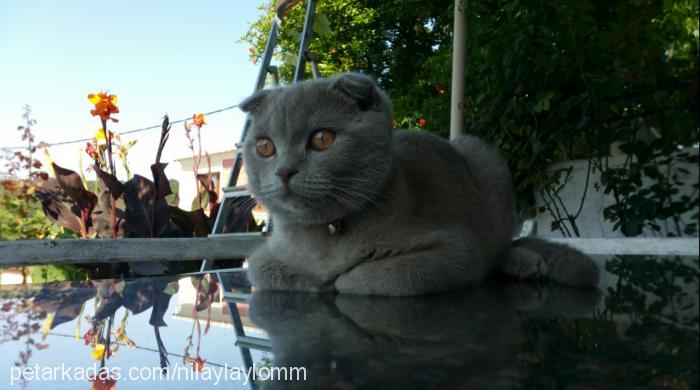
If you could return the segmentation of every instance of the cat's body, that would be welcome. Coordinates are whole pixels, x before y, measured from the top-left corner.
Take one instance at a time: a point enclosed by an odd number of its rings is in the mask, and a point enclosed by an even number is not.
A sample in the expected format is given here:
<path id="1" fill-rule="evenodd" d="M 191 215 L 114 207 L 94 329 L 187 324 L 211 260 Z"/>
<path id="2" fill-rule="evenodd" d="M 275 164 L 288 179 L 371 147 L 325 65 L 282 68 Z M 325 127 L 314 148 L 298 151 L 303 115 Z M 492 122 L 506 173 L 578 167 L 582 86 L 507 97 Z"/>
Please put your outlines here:
<path id="1" fill-rule="evenodd" d="M 249 184 L 254 194 L 274 215 L 274 231 L 268 241 L 249 258 L 249 275 L 257 288 L 312 291 L 331 290 L 356 294 L 411 295 L 457 289 L 482 279 L 500 265 L 507 273 L 522 278 L 546 276 L 549 260 L 528 249 L 525 242 L 514 246 L 511 240 L 516 218 L 514 193 L 508 168 L 500 156 L 476 138 L 466 136 L 449 142 L 426 132 L 393 132 L 391 104 L 368 77 L 356 74 L 346 74 L 332 79 L 309 82 L 256 94 L 241 105 L 253 117 L 253 126 L 245 144 L 245 155 Z M 597 282 L 597 268 L 580 253 L 547 243 L 549 249 L 559 248 L 575 265 L 573 278 L 561 280 L 578 286 Z"/>

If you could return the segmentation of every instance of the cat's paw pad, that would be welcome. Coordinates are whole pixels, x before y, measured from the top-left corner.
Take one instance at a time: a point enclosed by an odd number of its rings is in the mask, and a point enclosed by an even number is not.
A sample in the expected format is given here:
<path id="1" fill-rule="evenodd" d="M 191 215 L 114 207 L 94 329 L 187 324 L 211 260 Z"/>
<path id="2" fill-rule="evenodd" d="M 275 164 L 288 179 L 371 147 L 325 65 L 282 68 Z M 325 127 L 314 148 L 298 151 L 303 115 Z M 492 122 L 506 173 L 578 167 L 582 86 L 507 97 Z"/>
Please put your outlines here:
<path id="1" fill-rule="evenodd" d="M 502 265 L 501 268 L 504 273 L 510 276 L 523 280 L 542 279 L 547 274 L 548 268 L 541 256 L 527 249 L 515 247 L 511 249 L 506 260 Z"/>

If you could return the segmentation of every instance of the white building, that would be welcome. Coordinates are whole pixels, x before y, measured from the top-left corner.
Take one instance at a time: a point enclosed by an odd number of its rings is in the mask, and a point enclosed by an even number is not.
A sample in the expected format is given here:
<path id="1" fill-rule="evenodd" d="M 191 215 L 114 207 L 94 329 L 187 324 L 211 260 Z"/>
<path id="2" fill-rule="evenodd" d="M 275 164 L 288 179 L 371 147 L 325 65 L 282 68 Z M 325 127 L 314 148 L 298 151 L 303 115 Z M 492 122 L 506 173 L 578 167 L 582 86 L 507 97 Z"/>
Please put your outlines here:
<path id="1" fill-rule="evenodd" d="M 199 184 L 195 181 L 194 170 L 194 158 L 191 156 L 174 160 L 180 164 L 180 168 L 175 174 L 171 174 L 171 179 L 176 179 L 179 183 L 179 187 L 178 191 L 180 200 L 179 207 L 185 210 L 190 210 L 193 202 L 195 201 L 197 190 Z M 232 149 L 214 153 L 210 153 L 211 163 L 211 171 L 212 179 L 215 184 L 215 188 L 220 197 L 222 188 L 226 186 L 233 166 L 235 155 L 235 149 Z M 208 167 L 206 157 L 202 156 L 198 171 L 198 175 L 207 175 L 208 171 Z M 239 179 L 239 184 L 247 182 L 244 170 L 242 170 Z"/>

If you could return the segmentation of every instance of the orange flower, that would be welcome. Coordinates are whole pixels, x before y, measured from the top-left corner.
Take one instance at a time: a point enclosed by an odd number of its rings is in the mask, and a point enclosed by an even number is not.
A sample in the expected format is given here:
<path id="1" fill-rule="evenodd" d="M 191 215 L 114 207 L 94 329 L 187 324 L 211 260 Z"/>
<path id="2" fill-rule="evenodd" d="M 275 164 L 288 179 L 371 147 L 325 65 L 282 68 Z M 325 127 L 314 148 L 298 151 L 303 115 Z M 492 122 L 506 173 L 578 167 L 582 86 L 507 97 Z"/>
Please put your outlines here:
<path id="1" fill-rule="evenodd" d="M 117 379 L 112 377 L 109 372 L 106 368 L 102 368 L 97 374 L 88 378 L 92 383 L 90 390 L 115 390 L 116 388 Z"/>
<path id="2" fill-rule="evenodd" d="M 204 370 L 206 363 L 207 360 L 202 358 L 198 356 L 194 358 L 188 356 L 184 356 L 184 361 L 192 366 L 193 371 L 200 372 Z"/>
<path id="3" fill-rule="evenodd" d="M 112 118 L 111 115 L 119 112 L 117 105 L 118 99 L 116 95 L 111 95 L 104 92 L 100 92 L 96 94 L 89 94 L 88 99 L 91 103 L 95 105 L 95 109 L 91 110 L 91 114 L 94 116 L 99 116 L 104 121 L 111 120 L 114 122 L 118 122 L 117 118 Z"/>
<path id="4" fill-rule="evenodd" d="M 193 118 L 192 116 L 194 126 L 196 126 L 201 128 L 202 126 L 207 124 L 205 121 L 205 115 L 202 113 L 198 114 L 193 114 Z"/>
<path id="5" fill-rule="evenodd" d="M 104 380 L 98 379 L 92 380 L 93 383 L 90 389 L 91 390 L 115 390 L 116 388 L 116 379 L 111 378 L 109 379 Z"/>

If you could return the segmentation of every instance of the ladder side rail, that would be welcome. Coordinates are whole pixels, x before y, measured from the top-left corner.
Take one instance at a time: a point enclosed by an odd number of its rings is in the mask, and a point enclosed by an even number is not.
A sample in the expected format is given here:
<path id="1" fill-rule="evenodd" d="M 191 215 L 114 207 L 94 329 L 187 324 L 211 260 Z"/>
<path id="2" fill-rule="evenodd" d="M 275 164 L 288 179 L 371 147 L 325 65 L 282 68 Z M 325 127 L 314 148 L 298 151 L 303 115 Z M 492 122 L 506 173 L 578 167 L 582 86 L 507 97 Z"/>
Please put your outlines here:
<path id="1" fill-rule="evenodd" d="M 307 7 L 304 26 L 300 43 L 300 45 L 293 82 L 295 83 L 302 80 L 305 72 L 306 56 L 306 51 L 308 48 L 311 38 L 311 31 L 312 33 L 314 14 L 318 0 L 309 0 Z"/>

